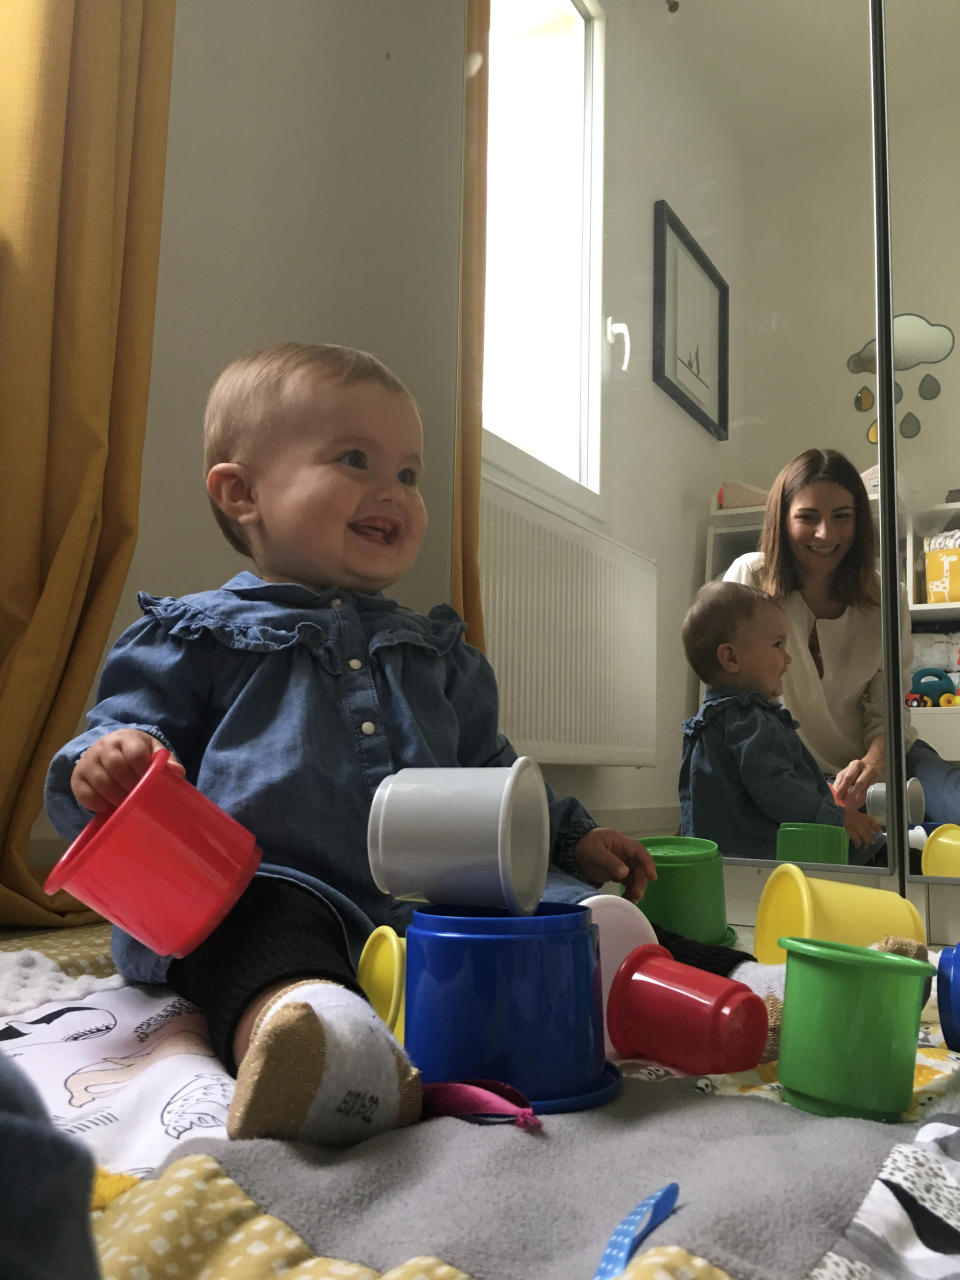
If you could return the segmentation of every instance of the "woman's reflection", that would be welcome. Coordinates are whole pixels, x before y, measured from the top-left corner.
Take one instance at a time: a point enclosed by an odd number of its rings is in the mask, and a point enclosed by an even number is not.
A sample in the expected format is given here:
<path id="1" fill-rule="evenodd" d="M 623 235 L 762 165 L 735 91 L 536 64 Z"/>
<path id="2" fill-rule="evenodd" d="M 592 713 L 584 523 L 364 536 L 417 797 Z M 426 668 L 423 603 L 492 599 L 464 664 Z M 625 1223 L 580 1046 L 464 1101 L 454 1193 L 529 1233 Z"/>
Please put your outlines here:
<path id="1" fill-rule="evenodd" d="M 836 799 L 843 805 L 862 808 L 869 785 L 884 779 L 883 694 L 879 579 L 876 572 L 875 534 L 866 492 L 859 473 L 846 457 L 833 450 L 810 449 L 794 458 L 778 475 L 767 499 L 760 551 L 740 556 L 723 577 L 762 588 L 779 601 L 787 621 L 787 645 L 793 660 L 783 679 L 783 702 L 799 722 L 799 734 L 826 776 L 833 776 Z M 960 769 L 944 761 L 928 744 L 918 739 L 906 716 L 905 733 L 907 775 L 920 779 L 926 798 L 926 819 L 937 822 L 960 821 Z M 901 652 L 905 688 L 909 688 L 913 652 L 906 596 L 901 599 Z"/>
<path id="2" fill-rule="evenodd" d="M 798 736 L 792 714 L 778 702 L 791 658 L 787 648 L 787 617 L 779 602 L 760 588 L 735 581 L 711 581 L 701 588 L 686 615 L 682 630 L 683 648 L 690 664 L 707 687 L 699 713 L 685 722 L 679 789 L 683 835 L 710 839 L 728 856 L 771 859 L 780 856 L 799 861 L 870 862 L 883 848 L 880 825 L 866 813 L 836 804 L 821 768 Z"/>

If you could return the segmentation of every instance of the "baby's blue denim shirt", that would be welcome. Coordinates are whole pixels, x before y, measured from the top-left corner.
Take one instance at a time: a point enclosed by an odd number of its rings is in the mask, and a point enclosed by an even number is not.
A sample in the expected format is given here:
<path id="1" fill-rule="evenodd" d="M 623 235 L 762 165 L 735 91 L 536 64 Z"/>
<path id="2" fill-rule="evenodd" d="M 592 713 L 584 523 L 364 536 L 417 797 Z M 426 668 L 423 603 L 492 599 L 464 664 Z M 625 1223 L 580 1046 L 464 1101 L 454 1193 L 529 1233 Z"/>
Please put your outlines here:
<path id="1" fill-rule="evenodd" d="M 461 639 L 465 624 L 451 607 L 440 604 L 425 617 L 381 595 L 366 595 L 335 588 L 317 594 L 298 585 L 269 583 L 242 571 L 222 588 L 177 599 L 139 595 L 144 616 L 118 639 L 106 662 L 88 728 L 54 756 L 46 781 L 46 810 L 60 835 L 76 836 L 91 816 L 74 801 L 69 778 L 81 754 L 104 734 L 123 727 L 138 727 L 163 742 L 185 766 L 187 779 L 255 834 L 264 858 L 261 873 L 293 877 L 331 903 L 339 913 L 354 962 L 370 930 L 379 923 L 404 931 L 413 908 L 382 893 L 373 882 L 365 839 L 371 800 L 381 780 L 404 767 L 509 767 L 517 754 L 498 730 L 498 696 L 494 673 L 481 652 Z M 576 875 L 573 849 L 582 834 L 597 824 L 574 798 L 560 798 L 548 787 L 552 865 L 561 872 L 550 895 L 574 899 L 591 892 Z M 138 981 L 162 982 L 169 962 L 115 929 L 114 954 L 122 973 Z"/>
<path id="2" fill-rule="evenodd" d="M 775 859 L 778 827 L 783 821 L 842 825 L 845 813 L 834 803 L 827 781 L 796 731 L 797 723 L 786 708 L 771 702 L 758 693 L 745 693 L 733 687 L 710 687 L 697 714 L 683 722 L 683 749 L 679 785 L 682 834 L 715 840 L 724 856 Z"/>

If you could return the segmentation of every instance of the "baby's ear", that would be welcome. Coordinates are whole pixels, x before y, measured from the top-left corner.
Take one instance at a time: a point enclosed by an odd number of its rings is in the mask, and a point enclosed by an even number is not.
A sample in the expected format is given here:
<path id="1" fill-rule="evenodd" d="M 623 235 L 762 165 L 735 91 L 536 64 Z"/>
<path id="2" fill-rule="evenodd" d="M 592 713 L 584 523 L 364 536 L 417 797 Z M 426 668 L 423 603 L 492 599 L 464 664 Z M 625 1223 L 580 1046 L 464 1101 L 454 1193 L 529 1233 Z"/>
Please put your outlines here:
<path id="1" fill-rule="evenodd" d="M 723 671 L 733 673 L 739 670 L 739 665 L 734 646 L 728 642 L 724 642 L 718 646 L 716 655 L 718 667 Z"/>
<path id="2" fill-rule="evenodd" d="M 230 519 L 241 523 L 256 512 L 256 501 L 251 488 L 245 467 L 239 463 L 225 462 L 217 464 L 210 469 L 206 478 L 206 488 L 211 499 L 220 510 Z"/>

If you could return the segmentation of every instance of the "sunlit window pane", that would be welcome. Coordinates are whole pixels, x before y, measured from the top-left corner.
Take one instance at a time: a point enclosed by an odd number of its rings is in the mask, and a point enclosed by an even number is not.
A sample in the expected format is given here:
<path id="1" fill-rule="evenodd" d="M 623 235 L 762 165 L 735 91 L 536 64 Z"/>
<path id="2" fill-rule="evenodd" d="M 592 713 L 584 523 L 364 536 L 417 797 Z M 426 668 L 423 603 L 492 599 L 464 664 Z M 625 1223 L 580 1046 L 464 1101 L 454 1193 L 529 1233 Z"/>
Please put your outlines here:
<path id="1" fill-rule="evenodd" d="M 585 20 L 569 0 L 492 0 L 491 9 L 483 416 L 485 428 L 575 480 L 582 481 L 583 381 L 586 377 L 584 332 L 585 86 Z"/>

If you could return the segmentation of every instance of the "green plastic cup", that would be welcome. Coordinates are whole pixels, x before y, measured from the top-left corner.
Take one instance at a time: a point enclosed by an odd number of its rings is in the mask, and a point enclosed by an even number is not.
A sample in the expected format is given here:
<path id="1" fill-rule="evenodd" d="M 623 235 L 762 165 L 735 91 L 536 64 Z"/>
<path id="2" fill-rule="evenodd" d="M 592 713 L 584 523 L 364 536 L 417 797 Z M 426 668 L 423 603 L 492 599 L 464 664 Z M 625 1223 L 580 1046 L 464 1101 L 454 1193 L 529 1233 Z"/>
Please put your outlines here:
<path id="1" fill-rule="evenodd" d="M 849 860 L 849 838 L 844 827 L 825 824 L 805 823 L 782 823 L 778 830 L 776 856 L 778 861 L 832 863 L 847 864 Z"/>
<path id="2" fill-rule="evenodd" d="M 895 1122 L 911 1104 L 924 984 L 937 971 L 930 963 L 849 944 L 798 937 L 780 937 L 779 944 L 787 954 L 778 1073 L 783 1099 L 799 1109 L 825 1116 L 847 1116 Z"/>
<path id="3" fill-rule="evenodd" d="M 736 939 L 736 933 L 727 926 L 722 858 L 715 841 L 690 837 L 652 837 L 642 839 L 657 865 L 657 879 L 649 883 L 640 904 L 643 913 L 652 922 L 695 941 L 708 944 L 731 945 Z"/>

